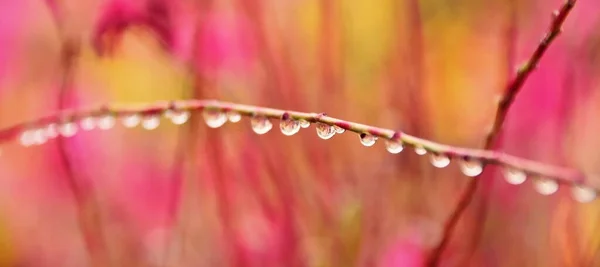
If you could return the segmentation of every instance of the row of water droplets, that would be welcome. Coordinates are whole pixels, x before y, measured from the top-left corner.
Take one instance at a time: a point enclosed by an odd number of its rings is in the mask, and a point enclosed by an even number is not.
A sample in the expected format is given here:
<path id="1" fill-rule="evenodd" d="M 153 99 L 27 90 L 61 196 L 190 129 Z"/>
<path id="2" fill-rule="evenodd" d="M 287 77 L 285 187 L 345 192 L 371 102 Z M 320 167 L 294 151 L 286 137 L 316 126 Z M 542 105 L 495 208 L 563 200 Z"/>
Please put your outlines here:
<path id="1" fill-rule="evenodd" d="M 44 144 L 47 140 L 60 136 L 67 137 L 75 136 L 79 128 L 84 131 L 89 131 L 94 129 L 107 130 L 113 128 L 116 124 L 117 118 L 109 112 L 103 115 L 83 117 L 77 121 L 68 121 L 60 124 L 52 123 L 39 127 L 26 130 L 22 132 L 20 139 L 22 145 L 27 146 Z M 220 109 L 203 109 L 203 117 L 207 125 L 211 128 L 218 128 L 222 126 L 228 121 L 234 123 L 241 121 L 242 115 L 235 111 L 224 111 Z M 141 124 L 144 129 L 151 130 L 156 129 L 160 123 L 160 114 L 143 115 L 138 113 L 133 113 L 120 116 L 121 122 L 127 128 L 133 128 Z M 286 112 L 280 119 L 280 131 L 287 136 L 291 136 L 299 132 L 301 128 L 307 128 L 312 124 L 308 121 L 303 119 L 294 119 Z M 462 158 L 460 162 L 460 169 L 463 174 L 470 177 L 476 177 L 483 172 L 484 164 L 479 160 Z M 551 195 L 558 191 L 559 185 L 555 180 L 536 177 L 533 181 L 534 189 L 543 195 Z M 341 134 L 345 132 L 345 128 L 316 121 L 315 126 L 318 137 L 325 140 L 332 138 L 336 134 Z M 258 114 L 251 117 L 250 122 L 252 130 L 257 134 L 263 135 L 274 127 L 268 117 Z M 596 191 L 592 188 L 579 185 L 572 185 L 572 197 L 579 202 L 590 202 L 596 198 Z M 506 167 L 503 173 L 506 180 L 509 184 L 518 185 L 524 183 L 527 179 L 527 174 L 523 171 Z M 186 123 L 190 117 L 190 112 L 186 110 L 168 109 L 163 114 L 175 124 L 180 125 Z M 431 153 L 430 160 L 433 167 L 442 168 L 449 166 L 451 162 L 450 156 L 440 153 Z M 404 143 L 398 138 L 386 139 L 386 150 L 394 155 L 404 151 Z M 373 146 L 379 140 L 377 136 L 365 133 L 359 135 L 361 144 L 367 147 Z M 414 145 L 414 152 L 419 155 L 425 155 L 429 152 L 424 146 Z"/>

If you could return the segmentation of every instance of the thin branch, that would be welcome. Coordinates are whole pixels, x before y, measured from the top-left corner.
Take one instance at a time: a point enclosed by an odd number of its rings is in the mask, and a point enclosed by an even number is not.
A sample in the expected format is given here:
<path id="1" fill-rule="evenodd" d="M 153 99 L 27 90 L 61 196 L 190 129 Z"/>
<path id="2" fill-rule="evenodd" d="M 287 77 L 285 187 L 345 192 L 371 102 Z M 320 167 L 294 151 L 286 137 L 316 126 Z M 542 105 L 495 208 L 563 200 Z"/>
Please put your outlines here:
<path id="1" fill-rule="evenodd" d="M 567 0 L 558 11 L 553 12 L 552 20 L 548 31 L 527 62 L 519 68 L 515 77 L 508 85 L 502 97 L 499 101 L 493 126 L 486 138 L 484 148 L 487 149 L 492 149 L 497 141 L 502 129 L 503 124 L 510 108 L 519 92 L 527 79 L 536 67 L 550 45 L 553 41 L 561 32 L 562 25 L 575 4 L 577 0 Z M 429 260 L 428 266 L 437 266 L 442 253 L 447 246 L 457 224 L 461 216 L 472 201 L 480 179 L 473 179 L 469 184 L 463 193 L 456 207 L 445 225 L 442 239 L 439 244 L 433 251 Z"/>
<path id="2" fill-rule="evenodd" d="M 452 158 L 479 162 L 483 165 L 491 164 L 522 171 L 528 175 L 556 180 L 557 183 L 584 185 L 586 181 L 582 173 L 573 169 L 549 165 L 509 155 L 501 152 L 486 150 L 457 147 L 442 144 L 420 138 L 401 132 L 343 120 L 327 116 L 322 113 L 309 113 L 294 111 L 288 111 L 277 109 L 209 100 L 184 100 L 180 101 L 170 102 L 165 101 L 151 104 L 141 104 L 137 105 L 129 104 L 121 105 L 117 104 L 95 108 L 72 110 L 65 110 L 59 113 L 28 122 L 19 124 L 0 130 L 0 144 L 30 134 L 33 130 L 44 129 L 47 125 L 56 124 L 62 125 L 72 122 L 76 122 L 84 118 L 111 115 L 117 117 L 124 117 L 136 114 L 144 117 L 161 115 L 168 110 L 187 111 L 215 110 L 225 112 L 234 112 L 247 117 L 260 116 L 270 119 L 280 119 L 285 113 L 287 117 L 297 120 L 303 120 L 313 123 L 320 123 L 332 126 L 336 126 L 362 135 L 371 135 L 391 141 L 396 141 L 415 148 L 421 148 L 436 155 L 442 155 Z M 589 186 L 595 190 L 600 190 Z"/>

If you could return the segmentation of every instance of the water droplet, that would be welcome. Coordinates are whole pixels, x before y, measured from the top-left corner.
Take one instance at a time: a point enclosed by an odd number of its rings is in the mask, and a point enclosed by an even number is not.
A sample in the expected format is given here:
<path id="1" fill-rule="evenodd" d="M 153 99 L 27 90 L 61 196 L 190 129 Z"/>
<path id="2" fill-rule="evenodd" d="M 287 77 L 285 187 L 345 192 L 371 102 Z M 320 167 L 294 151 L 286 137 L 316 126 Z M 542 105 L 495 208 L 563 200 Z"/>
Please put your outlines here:
<path id="1" fill-rule="evenodd" d="M 345 132 L 345 129 L 335 125 L 333 126 L 335 131 L 337 134 L 341 134 Z"/>
<path id="2" fill-rule="evenodd" d="M 397 154 L 403 151 L 404 147 L 401 141 L 393 140 L 388 140 L 386 143 L 386 149 L 389 153 L 396 154 Z"/>
<path id="3" fill-rule="evenodd" d="M 251 126 L 253 130 L 255 133 L 260 135 L 264 134 L 268 132 L 272 129 L 273 126 L 269 119 L 263 116 L 255 116 L 251 118 Z"/>
<path id="4" fill-rule="evenodd" d="M 573 198 L 577 201 L 583 203 L 591 202 L 592 201 L 596 198 L 596 191 L 592 188 L 579 185 L 573 185 L 572 190 Z"/>
<path id="5" fill-rule="evenodd" d="M 176 112 L 172 109 L 170 108 L 164 111 L 164 116 L 167 118 L 171 119 Z"/>
<path id="6" fill-rule="evenodd" d="M 111 114 L 108 114 L 104 115 L 98 119 L 98 128 L 102 130 L 106 130 L 110 129 L 114 127 L 116 123 L 116 121 L 115 117 Z"/>
<path id="7" fill-rule="evenodd" d="M 19 139 L 21 144 L 22 145 L 26 147 L 32 146 L 35 142 L 34 138 L 34 134 L 33 130 L 26 130 L 22 132 Z"/>
<path id="8" fill-rule="evenodd" d="M 504 170 L 504 172 L 505 180 L 510 184 L 516 185 L 520 185 L 526 181 L 527 175 L 522 171 L 514 169 L 508 168 Z"/>
<path id="9" fill-rule="evenodd" d="M 432 154 L 431 157 L 431 162 L 434 167 L 441 168 L 447 167 L 450 163 L 450 159 L 448 156 L 441 154 Z"/>
<path id="10" fill-rule="evenodd" d="M 55 138 L 57 137 L 59 133 L 58 132 L 58 128 L 56 124 L 54 123 L 52 123 L 48 125 L 47 126 L 45 129 L 45 133 L 46 137 L 50 139 Z"/>
<path id="11" fill-rule="evenodd" d="M 363 145 L 367 147 L 373 146 L 376 143 L 377 137 L 375 136 L 363 133 L 360 136 L 360 140 Z"/>
<path id="12" fill-rule="evenodd" d="M 76 124 L 72 122 L 67 122 L 60 125 L 58 130 L 60 134 L 64 137 L 71 137 L 75 135 L 76 134 L 78 129 Z"/>
<path id="13" fill-rule="evenodd" d="M 242 117 L 241 114 L 235 111 L 228 111 L 227 113 L 227 117 L 230 122 L 235 123 L 239 122 L 240 121 Z"/>
<path id="14" fill-rule="evenodd" d="M 289 119 L 282 119 L 280 123 L 280 129 L 283 134 L 287 136 L 290 136 L 295 134 L 299 132 L 300 128 L 300 122 L 291 118 L 287 118 Z"/>
<path id="15" fill-rule="evenodd" d="M 142 127 L 147 130 L 152 130 L 157 128 L 160 124 L 160 117 L 156 115 L 147 115 L 149 116 L 145 116 L 142 121 Z"/>
<path id="16" fill-rule="evenodd" d="M 218 128 L 224 125 L 227 120 L 227 115 L 221 111 L 219 110 L 215 110 L 205 109 L 203 112 L 203 116 L 206 123 L 210 128 Z"/>
<path id="17" fill-rule="evenodd" d="M 173 112 L 170 116 L 171 121 L 175 124 L 177 125 L 181 125 L 187 122 L 191 115 L 189 111 L 185 110 L 183 110 L 181 111 Z"/>
<path id="18" fill-rule="evenodd" d="M 122 120 L 123 125 L 127 128 L 133 128 L 137 126 L 140 122 L 140 115 L 136 114 L 128 114 L 130 115 L 125 115 Z"/>
<path id="19" fill-rule="evenodd" d="M 300 119 L 302 120 L 299 120 L 301 128 L 308 128 L 310 126 L 310 122 L 306 120 Z"/>
<path id="20" fill-rule="evenodd" d="M 34 144 L 38 145 L 42 145 L 43 144 L 47 141 L 47 136 L 46 138 L 45 132 L 43 128 L 41 128 L 33 131 L 33 136 Z"/>
<path id="21" fill-rule="evenodd" d="M 550 195 L 558 191 L 559 186 L 557 182 L 553 180 L 547 179 L 538 179 L 534 181 L 534 185 L 535 189 L 539 193 L 543 195 Z"/>
<path id="22" fill-rule="evenodd" d="M 420 146 L 415 146 L 414 150 L 417 155 L 421 155 L 421 156 L 426 154 L 427 152 L 427 151 L 424 147 Z"/>
<path id="23" fill-rule="evenodd" d="M 325 140 L 329 139 L 335 135 L 335 129 L 331 126 L 323 123 L 317 122 L 316 125 L 316 130 L 317 134 L 320 138 Z"/>
<path id="24" fill-rule="evenodd" d="M 89 131 L 95 129 L 96 125 L 95 119 L 94 118 L 90 116 L 91 117 L 86 117 L 80 120 L 80 125 L 81 129 L 85 131 Z"/>
<path id="25" fill-rule="evenodd" d="M 481 174 L 483 170 L 483 166 L 482 163 L 476 160 L 465 160 L 460 164 L 460 168 L 464 175 L 471 177 L 473 177 L 477 176 Z"/>

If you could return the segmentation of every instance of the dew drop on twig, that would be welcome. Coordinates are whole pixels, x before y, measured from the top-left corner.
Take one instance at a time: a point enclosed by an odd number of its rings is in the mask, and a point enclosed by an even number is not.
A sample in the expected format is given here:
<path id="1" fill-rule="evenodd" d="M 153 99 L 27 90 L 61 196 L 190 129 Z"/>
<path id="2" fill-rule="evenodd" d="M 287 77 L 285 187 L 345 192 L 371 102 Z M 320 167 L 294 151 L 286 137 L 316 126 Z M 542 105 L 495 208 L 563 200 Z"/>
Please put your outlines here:
<path id="1" fill-rule="evenodd" d="M 27 147 L 31 146 L 35 143 L 33 130 L 26 130 L 22 132 L 19 139 L 21 145 Z"/>
<path id="2" fill-rule="evenodd" d="M 376 143 L 377 137 L 369 134 L 362 133 L 359 137 L 360 137 L 360 143 L 367 147 L 373 146 Z"/>
<path id="3" fill-rule="evenodd" d="M 170 116 L 171 121 L 175 124 L 177 125 L 181 125 L 187 122 L 191 115 L 189 111 L 185 110 L 180 110 L 182 111 L 173 111 L 171 115 Z"/>
<path id="4" fill-rule="evenodd" d="M 427 150 L 423 147 L 418 145 L 416 146 L 415 146 L 414 150 L 416 154 L 421 156 L 426 154 L 427 152 Z"/>
<path id="5" fill-rule="evenodd" d="M 251 126 L 253 130 L 255 133 L 260 135 L 264 134 L 268 132 L 272 129 L 273 126 L 269 119 L 263 116 L 258 115 L 260 116 L 253 116 L 251 119 Z"/>
<path id="6" fill-rule="evenodd" d="M 472 159 L 470 160 L 463 160 L 460 164 L 460 168 L 464 175 L 471 177 L 473 177 L 477 176 L 481 174 L 483 170 L 483 165 L 480 161 Z"/>
<path id="7" fill-rule="evenodd" d="M 283 134 L 287 136 L 291 136 L 299 132 L 300 128 L 300 122 L 291 118 L 290 119 L 288 115 L 288 118 L 282 118 L 280 122 L 280 129 Z"/>
<path id="8" fill-rule="evenodd" d="M 228 111 L 227 113 L 227 117 L 230 122 L 235 123 L 240 121 L 242 117 L 241 114 L 235 111 Z"/>
<path id="9" fill-rule="evenodd" d="M 341 134 L 345 132 L 345 129 L 335 125 L 333 126 L 335 131 L 337 134 Z"/>
<path id="10" fill-rule="evenodd" d="M 549 179 L 538 179 L 534 181 L 534 186 L 536 191 L 541 194 L 544 195 L 549 195 L 553 194 L 558 191 L 559 186 L 557 182 L 553 180 Z"/>
<path id="11" fill-rule="evenodd" d="M 390 140 L 386 141 L 386 149 L 388 152 L 393 154 L 397 154 L 403 151 L 404 147 L 401 141 L 393 140 Z"/>
<path id="12" fill-rule="evenodd" d="M 156 115 L 146 115 L 142 120 L 142 127 L 147 130 L 152 130 L 157 128 L 160 124 L 160 117 Z"/>
<path id="13" fill-rule="evenodd" d="M 316 122 L 316 130 L 318 137 L 325 140 L 329 139 L 335 135 L 335 129 L 331 126 L 327 124 L 318 122 L 317 124 Z"/>
<path id="14" fill-rule="evenodd" d="M 127 128 L 133 128 L 139 125 L 141 119 L 139 114 L 134 113 L 134 114 L 125 115 L 122 120 L 122 124 Z"/>
<path id="15" fill-rule="evenodd" d="M 302 119 L 299 120 L 301 128 L 308 128 L 310 126 L 310 122 L 306 120 Z"/>
<path id="16" fill-rule="evenodd" d="M 572 189 L 571 189 L 573 197 L 576 201 L 583 203 L 585 203 L 593 201 L 596 197 L 596 191 L 592 188 L 579 185 L 573 185 Z"/>
<path id="17" fill-rule="evenodd" d="M 45 134 L 49 139 L 56 138 L 58 135 L 58 128 L 56 124 L 54 123 L 50 123 L 52 124 L 47 125 L 45 129 Z"/>
<path id="18" fill-rule="evenodd" d="M 77 132 L 78 129 L 76 124 L 72 122 L 68 122 L 61 124 L 59 127 L 59 133 L 64 137 L 70 137 L 74 136 Z"/>
<path id="19" fill-rule="evenodd" d="M 227 120 L 227 115 L 221 111 L 220 110 L 216 110 L 204 109 L 203 113 L 203 117 L 207 125 L 211 128 L 218 128 L 224 125 Z"/>
<path id="20" fill-rule="evenodd" d="M 95 129 L 96 125 L 96 123 L 94 117 L 89 116 L 80 120 L 79 124 L 80 124 L 81 129 L 85 131 L 89 131 Z"/>
<path id="21" fill-rule="evenodd" d="M 43 144 L 47 141 L 47 137 L 46 136 L 43 128 L 38 129 L 34 130 L 33 131 L 33 142 L 35 145 L 39 145 Z"/>
<path id="22" fill-rule="evenodd" d="M 505 180 L 510 184 L 517 185 L 519 185 L 525 182 L 527 178 L 527 176 L 525 172 L 511 168 L 505 168 L 504 173 Z"/>
<path id="23" fill-rule="evenodd" d="M 115 126 L 116 120 L 114 116 L 110 114 L 105 114 L 107 115 L 104 115 L 98 119 L 98 128 L 102 130 L 107 130 L 112 128 Z"/>
<path id="24" fill-rule="evenodd" d="M 432 154 L 431 157 L 431 162 L 434 167 L 441 168 L 447 167 L 450 163 L 450 158 L 447 156 L 443 154 Z"/>

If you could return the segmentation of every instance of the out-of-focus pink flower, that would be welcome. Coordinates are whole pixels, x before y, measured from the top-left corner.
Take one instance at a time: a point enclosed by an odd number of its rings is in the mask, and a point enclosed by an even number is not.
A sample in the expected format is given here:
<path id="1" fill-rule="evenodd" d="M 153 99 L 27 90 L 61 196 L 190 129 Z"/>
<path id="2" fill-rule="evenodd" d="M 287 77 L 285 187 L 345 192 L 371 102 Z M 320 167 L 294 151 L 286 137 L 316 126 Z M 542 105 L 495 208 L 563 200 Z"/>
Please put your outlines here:
<path id="1" fill-rule="evenodd" d="M 412 241 L 409 239 L 400 239 L 395 243 L 391 245 L 387 251 L 383 256 L 381 263 L 381 267 L 413 267 L 424 266 L 425 260 L 425 255 L 423 249 L 423 247 L 416 242 Z"/>

